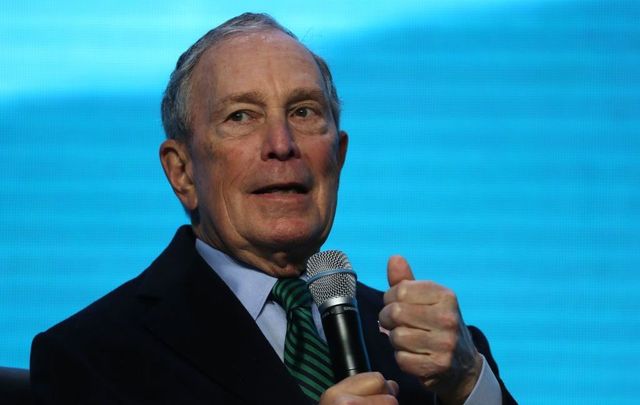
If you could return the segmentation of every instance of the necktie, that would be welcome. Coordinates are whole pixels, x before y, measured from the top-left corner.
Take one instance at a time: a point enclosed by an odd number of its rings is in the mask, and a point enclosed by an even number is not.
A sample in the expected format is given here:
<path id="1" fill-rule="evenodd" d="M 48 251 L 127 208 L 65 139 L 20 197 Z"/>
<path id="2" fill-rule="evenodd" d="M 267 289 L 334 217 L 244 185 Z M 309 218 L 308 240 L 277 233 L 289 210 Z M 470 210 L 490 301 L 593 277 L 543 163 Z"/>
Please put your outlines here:
<path id="1" fill-rule="evenodd" d="M 311 312 L 311 297 L 305 282 L 299 279 L 286 278 L 278 280 L 272 290 L 271 296 L 275 302 L 285 309 L 287 317 L 287 328 L 285 340 L 284 362 L 291 375 L 295 378 L 305 395 L 317 402 L 324 391 L 333 384 L 333 375 L 328 347 L 324 341 L 319 337 Z"/>

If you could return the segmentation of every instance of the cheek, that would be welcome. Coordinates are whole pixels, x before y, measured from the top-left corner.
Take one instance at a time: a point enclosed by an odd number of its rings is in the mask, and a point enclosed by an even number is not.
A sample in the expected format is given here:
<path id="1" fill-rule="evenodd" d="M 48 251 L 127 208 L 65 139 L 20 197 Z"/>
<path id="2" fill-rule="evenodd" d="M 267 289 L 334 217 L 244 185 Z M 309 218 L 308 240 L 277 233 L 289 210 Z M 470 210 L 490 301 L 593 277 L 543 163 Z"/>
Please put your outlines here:
<path id="1" fill-rule="evenodd" d="M 311 162 L 317 175 L 322 175 L 326 177 L 331 177 L 339 173 L 338 154 L 338 146 L 336 142 L 324 139 L 314 142 L 310 142 L 306 149 L 307 153 L 307 161 Z"/>
<path id="2" fill-rule="evenodd" d="M 339 179 L 341 169 L 334 149 L 330 148 L 327 148 L 326 157 L 323 161 L 322 165 L 320 169 L 322 170 L 323 180 L 327 183 L 327 187 L 329 188 L 328 192 L 333 193 L 337 193 L 337 186 Z"/>
<path id="3" fill-rule="evenodd" d="M 198 185 L 206 192 L 214 188 L 225 190 L 225 185 L 233 183 L 248 169 L 248 163 L 243 155 L 245 152 L 240 148 L 228 148 L 223 145 L 208 143 L 201 146 L 197 157 L 197 169 L 200 181 Z M 245 162 L 244 166 L 242 162 Z"/>
<path id="4" fill-rule="evenodd" d="M 330 215 L 337 198 L 337 191 L 340 172 L 340 168 L 337 156 L 337 149 L 333 143 L 323 143 L 315 145 L 310 151 L 309 160 L 313 166 L 313 170 L 318 186 L 317 203 L 319 208 L 323 211 L 323 215 Z"/>
<path id="5" fill-rule="evenodd" d="M 219 156 L 213 152 L 213 147 L 208 146 L 201 146 L 198 152 L 197 157 L 194 161 L 194 178 L 196 189 L 200 199 L 200 203 L 206 205 L 206 209 L 209 210 L 216 207 L 219 203 L 216 203 L 221 191 L 225 189 L 224 182 L 226 177 L 226 165 L 224 161 L 224 156 Z"/>

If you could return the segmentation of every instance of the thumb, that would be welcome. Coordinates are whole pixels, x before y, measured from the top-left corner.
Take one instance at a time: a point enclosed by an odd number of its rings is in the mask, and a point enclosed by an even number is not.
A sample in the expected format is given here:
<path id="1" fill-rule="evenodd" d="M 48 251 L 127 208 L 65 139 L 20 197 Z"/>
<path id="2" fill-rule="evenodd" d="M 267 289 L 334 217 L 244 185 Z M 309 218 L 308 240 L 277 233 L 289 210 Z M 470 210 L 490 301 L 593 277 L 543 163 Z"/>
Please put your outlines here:
<path id="1" fill-rule="evenodd" d="M 398 255 L 394 255 L 389 258 L 387 268 L 387 275 L 390 288 L 394 286 L 403 280 L 415 280 L 414 276 L 407 260 L 403 257 Z"/>

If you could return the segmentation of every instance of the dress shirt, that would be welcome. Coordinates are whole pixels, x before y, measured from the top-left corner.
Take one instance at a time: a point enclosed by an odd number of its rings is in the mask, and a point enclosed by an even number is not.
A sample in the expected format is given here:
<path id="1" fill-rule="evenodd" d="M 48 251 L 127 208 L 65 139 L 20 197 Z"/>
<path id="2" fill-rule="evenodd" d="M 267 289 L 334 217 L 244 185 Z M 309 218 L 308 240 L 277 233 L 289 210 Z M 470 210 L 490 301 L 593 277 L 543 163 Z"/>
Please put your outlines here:
<path id="1" fill-rule="evenodd" d="M 286 330 L 286 314 L 283 308 L 273 301 L 268 299 L 271 291 L 277 279 L 257 269 L 251 267 L 210 246 L 198 238 L 196 244 L 196 250 L 232 291 L 254 320 L 279 357 L 283 361 Z M 483 363 L 481 372 L 478 380 L 470 395 L 465 402 L 465 405 L 501 405 L 501 390 L 496 378 L 484 358 L 482 356 Z M 326 341 L 324 334 L 318 307 L 313 302 L 312 307 L 312 313 L 316 327 L 321 337 Z"/>

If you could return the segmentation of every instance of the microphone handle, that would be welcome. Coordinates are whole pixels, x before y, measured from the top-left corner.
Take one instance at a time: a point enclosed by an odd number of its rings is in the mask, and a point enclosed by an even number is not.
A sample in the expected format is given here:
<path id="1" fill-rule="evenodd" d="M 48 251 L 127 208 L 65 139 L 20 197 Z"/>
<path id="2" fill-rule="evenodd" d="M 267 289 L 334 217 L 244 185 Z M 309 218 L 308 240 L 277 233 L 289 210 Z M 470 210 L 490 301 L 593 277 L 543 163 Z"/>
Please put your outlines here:
<path id="1" fill-rule="evenodd" d="M 337 382 L 349 376 L 364 372 L 372 371 L 371 369 L 365 345 L 358 311 L 356 307 L 349 305 L 335 305 L 324 310 L 322 314 L 322 322 L 330 353 L 334 372 L 334 376 Z"/>

